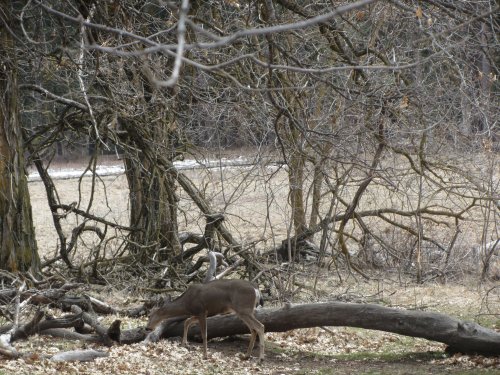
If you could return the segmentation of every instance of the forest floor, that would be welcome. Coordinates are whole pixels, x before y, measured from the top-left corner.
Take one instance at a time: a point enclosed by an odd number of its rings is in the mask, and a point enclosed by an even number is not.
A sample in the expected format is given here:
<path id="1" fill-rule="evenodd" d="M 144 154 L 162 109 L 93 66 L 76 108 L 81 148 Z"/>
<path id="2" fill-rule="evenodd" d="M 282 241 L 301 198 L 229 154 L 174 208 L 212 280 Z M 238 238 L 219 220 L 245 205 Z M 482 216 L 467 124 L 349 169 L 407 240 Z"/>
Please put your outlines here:
<path id="1" fill-rule="evenodd" d="M 14 360 L 0 359 L 0 375 L 9 374 L 191 374 L 498 374 L 500 370 L 500 357 L 491 357 L 445 354 L 445 344 L 390 333 L 347 327 L 319 327 L 279 333 L 266 333 L 266 359 L 261 365 L 255 357 L 249 360 L 240 359 L 248 344 L 248 335 L 210 340 L 208 344 L 209 360 L 202 360 L 202 343 L 190 342 L 187 348 L 180 345 L 180 339 L 164 340 L 151 344 L 118 345 L 108 348 L 97 345 L 42 336 L 35 336 L 15 342 L 16 350 L 26 354 L 25 358 Z M 442 312 L 461 319 L 474 321 L 499 331 L 500 292 L 497 285 L 487 283 L 480 285 L 470 283 L 447 285 L 436 283 L 417 285 L 410 282 L 405 283 L 388 277 L 382 285 L 376 281 L 361 282 L 352 278 L 339 283 L 323 283 L 329 295 L 322 294 L 321 301 L 332 300 L 376 301 L 386 306 Z M 85 285 L 82 291 L 116 306 L 130 307 L 139 305 L 141 298 L 130 294 L 126 291 L 119 291 L 110 286 L 97 289 Z M 108 352 L 109 356 L 85 363 L 69 362 L 53 362 L 47 358 L 62 351 L 92 349 Z M 104 317 L 102 323 L 107 326 L 116 319 L 121 319 L 123 329 L 145 326 L 147 318 L 133 319 L 114 315 Z M 299 302 L 309 302 L 315 298 L 302 296 Z M 326 272 L 317 270 L 325 282 Z"/>
<path id="2" fill-rule="evenodd" d="M 319 327 L 279 333 L 266 333 L 266 360 L 260 365 L 255 358 L 247 361 L 239 359 L 248 344 L 248 335 L 212 340 L 208 342 L 209 360 L 202 360 L 201 343 L 191 342 L 188 348 L 182 347 L 178 339 L 149 344 L 118 345 L 108 348 L 91 344 L 42 336 L 35 336 L 13 343 L 17 350 L 26 354 L 22 359 L 10 360 L 0 357 L 0 374 L 214 374 L 498 374 L 500 370 L 500 358 L 457 355 L 447 356 L 444 344 L 394 334 L 348 327 Z M 469 279 L 466 275 L 452 281 L 435 279 L 419 285 L 403 273 L 371 273 L 371 280 L 365 281 L 352 275 L 339 280 L 337 272 L 311 266 L 300 266 L 292 277 L 301 285 L 306 286 L 289 298 L 294 303 L 337 301 L 368 302 L 394 307 L 436 311 L 461 319 L 474 321 L 484 326 L 500 331 L 500 286 L 489 282 L 479 284 L 475 277 Z M 199 187 L 209 182 L 215 191 L 204 191 L 214 204 L 223 204 L 231 223 L 231 229 L 242 241 L 262 238 L 261 246 L 272 247 L 286 233 L 289 214 L 286 203 L 287 190 L 279 180 L 282 176 L 264 191 L 248 171 L 223 171 L 241 177 L 237 185 L 245 191 L 236 197 L 229 189 L 227 181 L 209 175 L 198 177 Z M 125 177 L 121 174 L 97 179 L 91 212 L 126 225 L 128 220 L 128 191 Z M 86 285 L 71 294 L 88 294 L 117 307 L 133 307 L 149 296 L 140 281 L 133 282 L 125 276 L 120 281 L 115 274 L 107 274 L 108 286 L 100 287 Z M 43 261 L 57 255 L 58 242 L 46 200 L 43 184 L 38 180 L 29 183 L 39 249 Z M 76 179 L 55 180 L 62 203 L 80 202 L 80 207 L 87 208 L 91 178 L 85 178 L 80 181 Z M 50 361 L 48 357 L 63 351 L 90 348 L 105 351 L 110 355 L 85 363 Z M 179 191 L 182 215 L 179 216 L 181 230 L 203 230 L 204 224 L 203 217 L 195 216 L 193 208 Z M 102 323 L 106 326 L 116 319 L 122 319 L 122 330 L 145 326 L 146 318 L 132 319 L 116 316 L 105 316 Z M 90 237 L 75 252 L 81 261 L 91 260 L 94 237 Z M 266 207 L 269 188 L 274 188 L 271 215 L 261 214 L 255 203 L 260 202 Z M 63 229 L 69 234 L 77 221 L 69 215 Z M 276 299 L 270 299 L 265 307 L 281 305 Z M 60 311 L 48 311 L 59 316 Z M 316 281 L 314 288 L 307 284 Z"/>

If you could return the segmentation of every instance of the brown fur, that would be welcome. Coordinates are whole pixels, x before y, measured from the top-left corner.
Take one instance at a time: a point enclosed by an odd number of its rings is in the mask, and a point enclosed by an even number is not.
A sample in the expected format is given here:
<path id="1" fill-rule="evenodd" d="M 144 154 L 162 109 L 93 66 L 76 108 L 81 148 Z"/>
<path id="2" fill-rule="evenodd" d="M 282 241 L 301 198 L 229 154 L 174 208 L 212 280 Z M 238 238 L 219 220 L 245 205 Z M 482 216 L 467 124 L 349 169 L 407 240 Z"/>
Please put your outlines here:
<path id="1" fill-rule="evenodd" d="M 257 335 L 259 336 L 260 351 L 259 360 L 263 360 L 264 354 L 264 326 L 254 317 L 254 309 L 261 300 L 260 294 L 256 295 L 256 289 L 250 282 L 242 280 L 215 280 L 208 283 L 191 285 L 183 294 L 173 301 L 153 310 L 148 321 L 147 329 L 152 330 L 165 319 L 181 316 L 191 316 L 184 322 L 183 344 L 187 345 L 187 334 L 189 327 L 197 321 L 199 322 L 204 348 L 204 358 L 207 358 L 207 341 L 206 318 L 215 315 L 233 312 L 248 326 L 252 335 L 246 357 L 250 357 Z"/>

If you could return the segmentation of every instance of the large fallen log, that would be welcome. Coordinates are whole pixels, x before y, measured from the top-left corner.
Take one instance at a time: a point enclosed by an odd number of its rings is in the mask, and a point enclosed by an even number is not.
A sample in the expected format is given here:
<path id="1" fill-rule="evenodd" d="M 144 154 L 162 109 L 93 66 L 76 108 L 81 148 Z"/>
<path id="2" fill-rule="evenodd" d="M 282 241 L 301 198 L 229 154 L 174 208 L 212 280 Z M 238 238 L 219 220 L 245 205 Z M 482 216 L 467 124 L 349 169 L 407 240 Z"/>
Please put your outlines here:
<path id="1" fill-rule="evenodd" d="M 256 318 L 265 325 L 266 332 L 281 332 L 301 328 L 307 328 L 321 326 L 347 326 L 384 331 L 441 342 L 448 345 L 447 352 L 475 353 L 486 355 L 500 355 L 500 333 L 471 322 L 462 321 L 440 313 L 390 308 L 373 304 L 359 304 L 351 303 L 331 302 L 329 303 L 305 304 L 285 307 L 281 309 L 261 309 L 256 312 Z M 248 329 L 235 315 L 220 315 L 207 319 L 208 338 L 218 337 L 248 333 Z M 161 337 L 169 337 L 182 336 L 183 322 L 175 322 L 168 325 L 166 330 L 162 332 Z M 200 337 L 199 326 L 193 326 L 189 332 L 189 338 Z"/>
<path id="2" fill-rule="evenodd" d="M 265 325 L 266 332 L 281 332 L 295 329 L 322 326 L 347 326 L 384 331 L 441 342 L 448 345 L 447 351 L 473 354 L 500 355 L 500 333 L 471 322 L 462 321 L 440 313 L 390 308 L 378 305 L 335 302 L 289 306 L 279 309 L 258 309 L 255 316 Z M 120 330 L 120 321 L 115 321 L 107 330 L 102 327 L 100 335 L 80 334 L 65 328 L 53 328 L 57 327 L 80 327 L 82 314 L 51 320 L 40 320 L 42 314 L 37 314 L 32 321 L 19 328 L 9 335 L 9 342 L 37 333 L 110 345 L 110 341 L 131 344 L 144 340 L 148 334 L 143 327 L 129 330 Z M 235 315 L 220 315 L 207 319 L 208 338 L 221 337 L 248 333 L 248 329 Z M 171 337 L 182 336 L 183 328 L 183 319 L 171 319 L 157 337 Z M 190 339 L 200 336 L 199 328 L 195 325 L 189 332 Z M 103 335 L 109 338 L 103 341 Z"/>

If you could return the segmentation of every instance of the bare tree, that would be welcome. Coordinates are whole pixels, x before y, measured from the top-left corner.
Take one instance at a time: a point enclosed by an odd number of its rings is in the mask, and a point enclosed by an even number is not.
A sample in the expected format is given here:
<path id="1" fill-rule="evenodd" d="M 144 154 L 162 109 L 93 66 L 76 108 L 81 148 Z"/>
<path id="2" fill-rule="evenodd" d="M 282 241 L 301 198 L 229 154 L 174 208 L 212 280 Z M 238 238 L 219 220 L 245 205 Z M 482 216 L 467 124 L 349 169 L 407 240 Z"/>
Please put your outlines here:
<path id="1" fill-rule="evenodd" d="M 24 115 L 29 125 L 27 141 L 33 155 L 51 155 L 61 143 L 67 149 L 81 141 L 92 144 L 91 171 L 101 153 L 116 148 L 123 151 L 130 190 L 130 222 L 128 228 L 113 226 L 124 233 L 126 248 L 145 265 L 152 260 L 171 262 L 181 258 L 182 242 L 178 234 L 179 196 L 187 192 L 199 220 L 218 211 L 231 212 L 250 177 L 237 187 L 241 190 L 224 197 L 222 205 L 208 201 L 207 187 L 195 186 L 172 162 L 187 155 L 205 158 L 210 154 L 220 155 L 223 148 L 249 146 L 260 152 L 253 160 L 263 160 L 261 151 L 267 149 L 286 167 L 289 209 L 285 233 L 274 236 L 274 223 L 266 216 L 279 254 L 286 258 L 316 242 L 312 252 L 320 263 L 326 258 L 361 271 L 366 264 L 415 270 L 420 280 L 445 272 L 452 266 L 453 254 L 463 241 L 459 226 L 484 206 L 490 209 L 481 242 L 493 241 L 499 206 L 491 203 L 499 195 L 494 176 L 497 160 L 494 155 L 497 111 L 495 38 L 498 27 L 495 2 L 451 4 L 445 1 L 413 2 L 358 1 L 347 4 L 276 0 L 253 2 L 183 2 L 176 4 L 156 1 L 132 3 L 68 2 L 30 2 L 18 13 L 23 30 L 19 36 L 41 57 L 34 68 L 23 71 Z M 50 208 L 93 221 L 92 203 L 71 205 L 53 200 Z M 222 246 L 240 251 L 238 241 L 224 226 L 218 228 Z M 489 161 L 487 172 L 461 152 L 470 150 Z M 76 243 L 59 231 L 62 260 Z M 434 267 L 431 258 L 437 254 L 444 262 L 442 267 Z M 103 234 L 113 223 L 98 219 Z M 76 239 L 84 231 L 74 231 Z"/>
<path id="2" fill-rule="evenodd" d="M 18 71 L 15 40 L 12 29 L 16 27 L 11 17 L 13 8 L 19 6 L 18 2 L 2 1 L 0 5 L 0 115 L 1 122 L 0 129 L 0 260 L 0 268 L 15 272 L 20 271 L 25 272 L 30 271 L 35 274 L 39 271 L 39 259 L 32 218 L 30 199 L 25 171 L 23 139 L 19 115 L 20 108 L 18 82 Z"/>

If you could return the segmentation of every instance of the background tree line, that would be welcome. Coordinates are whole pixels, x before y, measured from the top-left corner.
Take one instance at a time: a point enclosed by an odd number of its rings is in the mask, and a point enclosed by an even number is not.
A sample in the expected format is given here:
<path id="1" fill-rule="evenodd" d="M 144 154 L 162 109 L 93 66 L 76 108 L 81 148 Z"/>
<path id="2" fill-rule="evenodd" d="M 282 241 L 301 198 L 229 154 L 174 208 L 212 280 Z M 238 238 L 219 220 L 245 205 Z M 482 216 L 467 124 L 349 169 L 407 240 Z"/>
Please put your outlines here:
<path id="1" fill-rule="evenodd" d="M 370 266 L 400 266 L 410 270 L 419 281 L 451 272 L 463 227 L 478 213 L 483 277 L 499 247 L 498 124 L 498 3 L 494 1 L 296 1 L 292 0 L 134 1 L 5 1 L 1 1 L 0 85 L 2 125 L 0 135 L 0 215 L 2 219 L 0 266 L 6 270 L 40 272 L 40 263 L 33 226 L 25 170 L 27 162 L 34 164 L 43 179 L 59 242 L 59 260 L 71 269 L 79 269 L 69 257 L 83 233 L 93 232 L 105 247 L 110 233 L 118 233 L 126 256 L 159 272 L 168 264 L 187 272 L 191 257 L 206 247 L 224 250 L 234 261 L 243 258 L 249 273 L 262 274 L 255 246 L 245 247 L 231 229 L 230 217 L 222 221 L 217 214 L 225 209 L 213 203 L 173 162 L 177 159 L 218 157 L 226 149 L 245 147 L 253 165 L 275 164 L 287 175 L 289 226 L 287 235 L 263 250 L 273 259 L 297 261 L 311 255 L 318 262 L 352 270 L 368 277 Z M 47 170 L 60 150 L 78 149 L 92 143 L 87 169 L 94 172 L 102 154 L 118 151 L 123 155 L 129 189 L 130 219 L 126 227 L 92 214 L 93 204 L 61 202 Z M 204 233 L 178 233 L 179 197 L 187 194 L 200 218 L 207 222 Z M 61 221 L 68 215 L 79 215 L 84 221 L 69 235 L 62 230 Z M 95 268 L 107 265 L 101 251 L 96 251 Z M 438 260 L 432 268 L 422 265 Z"/>

